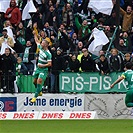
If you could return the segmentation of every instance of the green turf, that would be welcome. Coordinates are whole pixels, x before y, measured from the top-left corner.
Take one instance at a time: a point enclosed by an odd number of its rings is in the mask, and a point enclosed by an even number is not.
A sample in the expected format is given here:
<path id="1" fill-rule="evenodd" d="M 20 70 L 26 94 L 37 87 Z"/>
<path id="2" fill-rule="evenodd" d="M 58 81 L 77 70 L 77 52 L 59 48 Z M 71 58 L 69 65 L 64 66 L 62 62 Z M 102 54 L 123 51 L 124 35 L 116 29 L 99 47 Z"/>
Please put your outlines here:
<path id="1" fill-rule="evenodd" d="M 133 133 L 133 120 L 13 120 L 15 121 L 10 120 L 6 120 L 2 121 L 1 119 L 0 124 L 0 133 Z"/>

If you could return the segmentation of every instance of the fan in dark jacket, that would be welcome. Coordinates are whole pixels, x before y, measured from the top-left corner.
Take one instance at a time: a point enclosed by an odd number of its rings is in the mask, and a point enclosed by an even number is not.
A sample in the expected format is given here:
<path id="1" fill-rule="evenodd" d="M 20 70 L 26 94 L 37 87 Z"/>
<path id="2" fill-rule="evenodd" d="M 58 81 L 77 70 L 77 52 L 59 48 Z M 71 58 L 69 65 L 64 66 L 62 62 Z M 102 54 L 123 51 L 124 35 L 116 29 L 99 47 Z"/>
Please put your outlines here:
<path id="1" fill-rule="evenodd" d="M 96 69 L 95 61 L 93 59 L 86 48 L 84 48 L 82 49 L 83 55 L 81 58 L 81 68 L 83 72 L 94 72 Z"/>
<path id="2" fill-rule="evenodd" d="M 65 69 L 65 63 L 63 62 L 65 62 L 63 57 L 62 54 L 62 49 L 60 48 L 56 48 L 58 49 L 54 52 L 55 51 L 51 51 L 52 55 L 52 60 L 51 75 L 51 88 L 50 92 L 53 93 L 58 93 L 59 91 L 59 75 L 60 71 L 64 71 Z"/>
<path id="3" fill-rule="evenodd" d="M 109 67 L 108 61 L 104 54 L 102 54 L 101 56 L 100 54 L 99 62 L 97 63 L 100 73 L 104 75 L 105 74 L 109 74 L 109 70 L 110 72 Z"/>
<path id="4" fill-rule="evenodd" d="M 66 71 L 75 72 L 79 72 L 80 64 L 80 62 L 77 58 L 76 54 L 72 53 L 73 54 L 68 55 L 67 62 L 68 60 L 68 66 L 66 70 Z"/>
<path id="5" fill-rule="evenodd" d="M 6 48 L 5 51 L 5 53 L 1 56 L 0 61 L 1 59 L 0 64 L 0 68 L 2 72 L 1 83 L 1 88 L 3 88 L 4 92 L 10 93 L 14 93 L 14 85 L 15 75 L 14 77 L 15 73 L 14 75 L 15 71 L 15 66 L 16 60 L 13 54 L 11 54 L 11 52 L 9 48 Z"/>

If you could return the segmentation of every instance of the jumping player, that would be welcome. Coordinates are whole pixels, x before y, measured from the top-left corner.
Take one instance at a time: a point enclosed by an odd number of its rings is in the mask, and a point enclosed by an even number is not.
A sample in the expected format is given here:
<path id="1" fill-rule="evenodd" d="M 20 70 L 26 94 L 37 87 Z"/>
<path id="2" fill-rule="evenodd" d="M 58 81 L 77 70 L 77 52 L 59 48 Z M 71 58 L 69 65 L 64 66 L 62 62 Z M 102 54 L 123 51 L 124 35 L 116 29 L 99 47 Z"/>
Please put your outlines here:
<path id="1" fill-rule="evenodd" d="M 128 82 L 128 87 L 127 85 L 128 89 L 128 91 L 127 91 L 125 99 L 125 103 L 127 107 L 133 107 L 133 73 L 132 66 L 132 62 L 128 62 L 125 66 L 124 70 L 126 71 L 120 76 L 122 77 L 120 77 L 109 87 L 113 88 L 115 84 L 116 84 L 123 80 L 124 79 L 126 79 L 124 80 Z"/>
<path id="2" fill-rule="evenodd" d="M 36 102 L 36 98 L 39 96 L 42 96 L 42 87 L 44 83 L 45 79 L 46 80 L 48 73 L 48 67 L 50 67 L 52 63 L 51 64 L 52 60 L 52 56 L 49 50 L 48 49 L 49 44 L 47 40 L 43 40 L 41 43 L 41 45 L 36 35 L 34 35 L 35 37 L 35 41 L 38 46 L 39 50 L 40 49 L 38 61 L 37 68 L 34 74 L 34 81 L 33 81 L 36 88 L 36 91 L 34 97 L 29 101 L 33 103 Z"/>

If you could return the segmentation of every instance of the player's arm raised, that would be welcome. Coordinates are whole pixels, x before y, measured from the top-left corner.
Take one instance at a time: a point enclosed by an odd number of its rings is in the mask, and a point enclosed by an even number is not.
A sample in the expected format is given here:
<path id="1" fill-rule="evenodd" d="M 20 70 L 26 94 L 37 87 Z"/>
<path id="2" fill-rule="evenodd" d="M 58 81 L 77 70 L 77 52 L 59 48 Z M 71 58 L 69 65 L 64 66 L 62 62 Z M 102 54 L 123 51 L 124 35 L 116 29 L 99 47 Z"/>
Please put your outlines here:
<path id="1" fill-rule="evenodd" d="M 40 45 L 40 42 L 37 35 L 34 33 L 34 32 L 33 30 L 34 38 L 34 39 L 37 45 Z"/>

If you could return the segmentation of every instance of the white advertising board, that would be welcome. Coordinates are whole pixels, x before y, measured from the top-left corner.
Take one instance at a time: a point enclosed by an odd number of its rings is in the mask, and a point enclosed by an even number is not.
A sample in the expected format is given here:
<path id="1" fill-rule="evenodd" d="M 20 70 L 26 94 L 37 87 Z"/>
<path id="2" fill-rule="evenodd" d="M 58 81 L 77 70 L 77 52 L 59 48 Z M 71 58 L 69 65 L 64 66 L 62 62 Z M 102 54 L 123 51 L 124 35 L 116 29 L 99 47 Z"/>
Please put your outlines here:
<path id="1" fill-rule="evenodd" d="M 85 111 L 96 111 L 99 119 L 133 119 L 133 108 L 127 108 L 125 104 L 125 94 L 88 94 L 90 95 L 86 94 L 85 95 Z"/>
<path id="2" fill-rule="evenodd" d="M 0 104 L 1 106 L 0 110 L 5 112 L 12 111 L 18 111 L 16 112 L 23 111 L 21 112 L 26 111 L 84 111 L 84 95 L 80 94 L 70 94 L 72 95 L 66 94 L 43 94 L 43 96 L 38 97 L 35 103 L 31 103 L 30 100 L 34 95 L 35 94 L 26 94 L 22 93 L 24 94 L 13 94 L 15 95 L 9 94 L 1 94 L 0 100 Z"/>

